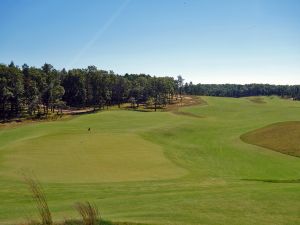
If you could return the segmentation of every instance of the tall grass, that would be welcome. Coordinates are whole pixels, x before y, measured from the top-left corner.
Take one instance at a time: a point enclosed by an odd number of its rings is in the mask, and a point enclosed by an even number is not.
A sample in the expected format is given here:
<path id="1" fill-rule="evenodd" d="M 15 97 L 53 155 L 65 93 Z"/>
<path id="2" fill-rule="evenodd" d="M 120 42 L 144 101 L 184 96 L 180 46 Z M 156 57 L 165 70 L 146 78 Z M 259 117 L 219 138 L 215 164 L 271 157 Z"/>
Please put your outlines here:
<path id="1" fill-rule="evenodd" d="M 42 188 L 41 184 L 36 180 L 28 176 L 24 176 L 25 181 L 28 186 L 34 200 L 40 216 L 42 225 L 54 225 L 51 213 L 46 200 L 46 197 Z M 80 203 L 76 203 L 75 208 L 82 218 L 82 224 L 81 222 L 75 220 L 67 221 L 66 222 L 61 224 L 72 224 L 95 225 L 99 225 L 101 221 L 101 220 L 98 208 L 94 205 L 93 205 L 88 201 L 84 203 L 78 202 Z M 31 221 L 27 224 L 35 225 L 40 224 L 39 222 Z"/>
<path id="2" fill-rule="evenodd" d="M 52 216 L 47 203 L 46 198 L 46 197 L 40 184 L 37 180 L 35 180 L 32 178 L 25 176 L 25 181 L 29 188 L 32 194 L 33 199 L 35 200 L 36 204 L 40 217 L 42 221 L 42 225 L 53 225 L 53 223 Z"/>
<path id="3" fill-rule="evenodd" d="M 95 205 L 93 205 L 89 202 L 88 201 L 84 203 L 77 203 L 75 206 L 75 208 L 81 216 L 83 221 L 83 224 L 86 225 L 95 225 L 100 222 L 100 217 L 98 209 Z"/>

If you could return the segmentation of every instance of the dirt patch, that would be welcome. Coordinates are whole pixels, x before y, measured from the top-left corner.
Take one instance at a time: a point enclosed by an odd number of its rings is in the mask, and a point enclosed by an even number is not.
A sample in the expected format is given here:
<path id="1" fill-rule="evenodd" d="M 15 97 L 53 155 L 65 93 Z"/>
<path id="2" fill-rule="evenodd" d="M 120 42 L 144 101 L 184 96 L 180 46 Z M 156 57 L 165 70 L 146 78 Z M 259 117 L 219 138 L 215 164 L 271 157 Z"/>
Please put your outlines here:
<path id="1" fill-rule="evenodd" d="M 180 111 L 178 110 L 182 107 L 194 106 L 199 105 L 205 105 L 208 103 L 199 96 L 184 96 L 183 95 L 182 100 L 178 100 L 176 101 L 172 104 L 167 105 L 167 106 L 164 110 L 164 111 L 168 111 L 173 113 L 177 115 L 190 116 L 188 117 L 199 118 L 203 118 L 203 116 L 195 114 L 188 112 Z"/>
<path id="2" fill-rule="evenodd" d="M 72 116 L 86 114 L 94 113 L 100 111 L 98 110 L 94 110 L 94 108 L 85 108 L 83 109 L 68 109 L 62 110 L 62 114 L 52 113 L 53 114 L 48 114 L 48 116 L 43 118 L 38 119 L 26 118 L 14 119 L 9 121 L 1 122 L 0 123 L 0 129 L 19 127 L 20 126 L 31 124 L 39 122 L 48 122 L 53 121 L 64 120 L 68 119 Z"/>
<path id="3" fill-rule="evenodd" d="M 176 98 L 172 99 L 170 103 L 165 106 L 159 106 L 155 109 L 159 112 L 171 112 L 175 114 L 189 116 L 197 118 L 203 118 L 203 116 L 193 114 L 193 113 L 179 111 L 180 108 L 185 107 L 200 105 L 207 105 L 207 102 L 203 100 L 200 96 L 192 96 L 184 95 L 186 96 L 182 96 L 182 98 Z M 134 108 L 133 109 L 129 103 L 124 103 L 126 104 L 122 104 L 121 109 L 123 109 L 140 112 L 154 112 L 155 110 L 154 106 L 147 106 L 144 104 L 140 104 L 139 107 Z"/>
<path id="4" fill-rule="evenodd" d="M 171 104 L 167 105 L 165 109 L 165 111 L 178 111 L 179 108 L 184 107 L 199 105 L 206 105 L 207 103 L 207 102 L 203 100 L 200 96 L 184 96 L 183 95 L 182 100 L 178 99 Z"/>
<path id="5" fill-rule="evenodd" d="M 67 115 L 67 114 L 65 115 L 61 115 L 49 116 L 48 118 L 40 119 L 24 119 L 16 121 L 15 120 L 11 121 L 5 122 L 0 123 L 0 129 L 6 129 L 18 127 L 32 124 L 36 123 L 45 122 L 59 121 L 63 120 L 67 120 L 71 118 L 71 115 Z"/>
<path id="6" fill-rule="evenodd" d="M 70 109 L 62 110 L 63 114 L 70 115 L 77 115 L 91 113 L 97 111 L 93 108 L 84 108 L 82 109 Z"/>

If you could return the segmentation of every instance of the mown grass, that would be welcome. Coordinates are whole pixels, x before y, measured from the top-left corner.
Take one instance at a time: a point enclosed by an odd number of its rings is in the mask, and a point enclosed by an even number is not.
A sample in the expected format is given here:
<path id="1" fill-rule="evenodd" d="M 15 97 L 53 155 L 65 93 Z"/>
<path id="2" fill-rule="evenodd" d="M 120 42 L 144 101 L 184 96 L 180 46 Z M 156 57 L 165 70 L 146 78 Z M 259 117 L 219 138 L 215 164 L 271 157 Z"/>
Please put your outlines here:
<path id="1" fill-rule="evenodd" d="M 7 153 L 5 162 L 3 164 L 6 169 L 1 170 L 4 176 L 18 177 L 20 172 L 25 171 L 34 171 L 36 175 L 41 178 L 41 181 L 82 183 L 89 182 L 109 182 L 116 181 L 147 180 L 173 178 L 179 177 L 187 173 L 185 170 L 177 166 L 165 157 L 161 147 L 149 141 L 144 140 L 134 133 L 117 133 L 113 134 L 105 133 L 100 133 L 93 127 L 91 133 L 84 129 L 78 134 L 65 134 L 45 135 L 24 140 L 13 144 L 6 148 Z M 24 146 L 26 146 L 27 151 L 24 151 Z"/>
<path id="2" fill-rule="evenodd" d="M 202 97 L 208 104 L 182 108 L 182 114 L 167 112 L 148 113 L 128 111 L 110 111 L 80 116 L 70 120 L 44 123 L 37 123 L 10 129 L 0 129 L 0 224 L 10 224 L 25 220 L 29 217 L 36 218 L 35 211 L 26 188 L 19 178 L 19 171 L 32 170 L 42 182 L 54 220 L 58 222 L 61 218 L 80 219 L 72 205 L 77 201 L 88 201 L 95 202 L 105 220 L 114 221 L 124 221 L 151 224 L 185 224 L 189 225 L 208 224 L 249 225 L 281 224 L 292 225 L 300 224 L 299 214 L 300 210 L 300 188 L 297 182 L 263 182 L 259 180 L 298 180 L 300 176 L 300 159 L 258 146 L 247 144 L 240 139 L 241 134 L 278 122 L 300 120 L 300 102 L 285 100 L 274 97 L 263 97 L 264 104 L 254 104 L 246 98 L 236 99 L 228 98 Z M 86 130 L 91 126 L 91 134 Z"/>

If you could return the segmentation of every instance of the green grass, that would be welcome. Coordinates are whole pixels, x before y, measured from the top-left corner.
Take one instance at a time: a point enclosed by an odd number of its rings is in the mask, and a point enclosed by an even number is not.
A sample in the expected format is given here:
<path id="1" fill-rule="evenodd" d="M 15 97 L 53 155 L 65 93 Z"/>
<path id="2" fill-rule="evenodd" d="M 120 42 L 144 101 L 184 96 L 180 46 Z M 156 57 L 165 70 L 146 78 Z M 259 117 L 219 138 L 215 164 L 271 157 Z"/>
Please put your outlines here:
<path id="1" fill-rule="evenodd" d="M 299 182 L 279 182 L 283 181 L 298 181 L 300 177 L 300 159 L 258 146 L 245 143 L 239 138 L 242 134 L 274 123 L 288 121 L 300 121 L 300 102 L 280 99 L 276 97 L 261 97 L 265 104 L 258 104 L 246 98 L 235 99 L 229 98 L 203 97 L 207 105 L 182 108 L 182 113 L 176 114 L 169 112 L 148 113 L 128 111 L 109 111 L 75 117 L 66 121 L 36 123 L 19 127 L 0 129 L 0 224 L 10 224 L 20 221 L 26 221 L 27 216 L 35 218 L 35 209 L 29 193 L 22 181 L 20 174 L 24 171 L 33 172 L 42 182 L 55 220 L 78 217 L 74 209 L 74 203 L 80 201 L 91 201 L 98 205 L 102 218 L 112 221 L 145 223 L 150 224 L 185 224 L 189 225 L 208 224 L 251 225 L 279 224 L 294 225 L 300 224 L 300 189 Z M 91 127 L 91 134 L 86 130 Z"/>
<path id="2" fill-rule="evenodd" d="M 177 166 L 165 157 L 163 153 L 163 149 L 158 145 L 142 139 L 138 135 L 131 133 L 126 134 L 120 133 L 109 134 L 96 131 L 89 133 L 85 130 L 81 133 L 77 134 L 62 134 L 48 135 L 27 139 L 13 144 L 6 148 L 7 153 L 2 172 L 3 176 L 18 176 L 21 172 L 33 170 L 38 178 L 44 182 L 72 182 L 76 183 L 125 181 L 146 180 L 176 178 L 186 174 L 185 170 Z M 24 145 L 27 150 L 24 152 Z"/>
<path id="3" fill-rule="evenodd" d="M 287 154 L 294 156 L 300 157 L 300 121 L 290 121 L 288 122 L 284 122 L 272 124 L 267 126 L 247 133 L 242 135 L 241 139 L 247 143 L 253 144 L 274 150 L 282 153 Z"/>

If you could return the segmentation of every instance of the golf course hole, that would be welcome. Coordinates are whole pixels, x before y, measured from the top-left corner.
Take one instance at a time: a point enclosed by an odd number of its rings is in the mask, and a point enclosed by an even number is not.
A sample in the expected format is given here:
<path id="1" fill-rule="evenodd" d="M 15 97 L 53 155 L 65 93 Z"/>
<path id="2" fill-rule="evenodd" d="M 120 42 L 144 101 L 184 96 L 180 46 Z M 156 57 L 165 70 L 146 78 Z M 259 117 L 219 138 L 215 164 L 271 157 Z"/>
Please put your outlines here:
<path id="1" fill-rule="evenodd" d="M 288 122 L 283 122 L 272 124 L 267 126 L 247 133 L 242 135 L 241 138 L 244 142 L 255 145 L 267 148 L 276 151 L 293 156 L 300 157 L 300 121 L 292 121 Z"/>

